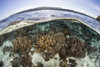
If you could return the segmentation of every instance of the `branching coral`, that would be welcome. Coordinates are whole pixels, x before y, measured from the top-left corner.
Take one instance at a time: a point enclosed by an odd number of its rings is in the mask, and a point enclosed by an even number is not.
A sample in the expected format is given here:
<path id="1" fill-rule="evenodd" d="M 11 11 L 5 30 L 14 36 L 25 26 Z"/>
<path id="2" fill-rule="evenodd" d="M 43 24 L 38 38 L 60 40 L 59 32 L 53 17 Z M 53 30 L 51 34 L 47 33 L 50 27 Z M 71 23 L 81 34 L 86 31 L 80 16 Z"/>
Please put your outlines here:
<path id="1" fill-rule="evenodd" d="M 14 31 L 14 35 L 15 37 L 24 36 L 28 33 L 27 32 L 25 29 L 21 28 L 21 29 L 16 30 L 18 31 Z"/>
<path id="2" fill-rule="evenodd" d="M 68 67 L 68 63 L 67 65 L 66 61 L 61 61 L 60 66 L 61 67 Z"/>
<path id="3" fill-rule="evenodd" d="M 70 40 L 66 42 L 68 43 L 68 45 L 67 52 L 69 56 L 77 57 L 81 58 L 85 57 L 86 50 L 84 42 L 81 42 L 78 38 L 74 37 L 72 37 L 68 39 Z"/>
<path id="4" fill-rule="evenodd" d="M 47 51 L 53 51 L 55 46 L 56 46 L 57 43 L 54 36 L 53 35 L 45 34 L 47 35 L 43 35 L 39 37 L 36 37 L 36 43 L 34 47 L 38 49 L 37 50 L 36 52 Z"/>
<path id="5" fill-rule="evenodd" d="M 65 38 L 63 33 L 55 33 L 55 34 L 50 32 L 50 33 L 42 35 L 38 34 L 36 37 L 36 42 L 34 46 L 36 49 L 37 54 L 38 52 L 42 52 L 43 59 L 44 58 L 47 62 L 50 58 L 53 58 L 55 54 L 59 52 L 59 51 L 62 46 L 63 45 L 64 45 L 66 39 Z"/>
<path id="6" fill-rule="evenodd" d="M 21 63 L 23 67 L 33 67 L 32 61 L 30 56 L 26 55 L 21 58 Z"/>
<path id="7" fill-rule="evenodd" d="M 57 34 L 52 34 L 38 35 L 36 37 L 36 44 L 33 46 L 38 49 L 37 50 L 36 52 L 39 52 L 46 51 L 48 52 L 58 49 L 56 48 L 59 44 L 59 46 L 65 43 L 65 39 L 66 40 L 63 34 L 64 33 L 55 33 Z M 57 51 L 58 51 L 59 50 L 57 50 Z"/>
<path id="8" fill-rule="evenodd" d="M 14 45 L 13 50 L 16 54 L 16 52 L 19 52 L 23 54 L 28 54 L 32 46 L 32 42 L 31 39 L 27 38 L 29 37 L 23 36 L 25 37 L 17 37 L 13 42 L 13 47 Z"/>
<path id="9" fill-rule="evenodd" d="M 25 55 L 21 57 L 16 57 L 11 61 L 12 65 L 12 67 L 33 67 L 32 60 L 32 59 L 29 55 Z"/>

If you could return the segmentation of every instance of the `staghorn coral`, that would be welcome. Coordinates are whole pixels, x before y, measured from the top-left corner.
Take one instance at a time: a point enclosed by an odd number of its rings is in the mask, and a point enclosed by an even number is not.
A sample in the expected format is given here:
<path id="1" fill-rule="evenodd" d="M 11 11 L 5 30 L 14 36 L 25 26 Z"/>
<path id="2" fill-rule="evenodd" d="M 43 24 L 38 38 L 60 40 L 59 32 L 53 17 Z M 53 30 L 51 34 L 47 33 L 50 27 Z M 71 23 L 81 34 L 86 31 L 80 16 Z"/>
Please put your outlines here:
<path id="1" fill-rule="evenodd" d="M 38 53 L 39 52 L 45 51 L 49 52 L 54 50 L 54 48 L 57 44 L 57 43 L 54 36 L 53 35 L 45 34 L 47 35 L 43 35 L 39 37 L 37 35 L 36 40 L 36 44 L 33 46 L 38 49 L 37 50 L 36 52 Z"/>
<path id="2" fill-rule="evenodd" d="M 67 42 L 68 46 L 67 44 L 67 52 L 69 56 L 77 57 L 81 58 L 85 57 L 86 50 L 85 43 L 80 41 L 78 38 L 74 37 L 70 37 L 68 41 Z"/>
<path id="3" fill-rule="evenodd" d="M 30 51 L 32 46 L 32 42 L 31 39 L 27 38 L 29 37 L 23 36 L 25 37 L 17 37 L 13 42 L 13 52 L 16 52 L 14 53 L 18 52 L 22 54 L 28 54 Z"/>

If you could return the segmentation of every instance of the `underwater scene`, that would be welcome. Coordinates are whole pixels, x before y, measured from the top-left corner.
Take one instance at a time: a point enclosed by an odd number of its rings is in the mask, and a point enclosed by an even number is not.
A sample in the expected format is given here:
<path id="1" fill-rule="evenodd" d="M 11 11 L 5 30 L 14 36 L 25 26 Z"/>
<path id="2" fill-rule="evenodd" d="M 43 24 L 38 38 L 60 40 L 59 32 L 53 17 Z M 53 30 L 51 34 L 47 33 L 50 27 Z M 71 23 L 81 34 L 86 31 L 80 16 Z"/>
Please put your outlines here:
<path id="1" fill-rule="evenodd" d="M 3 34 L 0 35 L 0 67 L 100 67 L 100 34 L 98 33 L 94 30 L 88 26 L 78 21 L 69 20 L 65 19 L 54 19 L 56 20 L 45 21 L 41 23 L 32 24 L 27 26 L 22 27 L 7 33 Z M 17 20 L 16 25 L 21 22 L 24 22 L 22 21 L 18 21 Z M 9 24 L 8 26 L 15 25 L 13 24 Z"/>

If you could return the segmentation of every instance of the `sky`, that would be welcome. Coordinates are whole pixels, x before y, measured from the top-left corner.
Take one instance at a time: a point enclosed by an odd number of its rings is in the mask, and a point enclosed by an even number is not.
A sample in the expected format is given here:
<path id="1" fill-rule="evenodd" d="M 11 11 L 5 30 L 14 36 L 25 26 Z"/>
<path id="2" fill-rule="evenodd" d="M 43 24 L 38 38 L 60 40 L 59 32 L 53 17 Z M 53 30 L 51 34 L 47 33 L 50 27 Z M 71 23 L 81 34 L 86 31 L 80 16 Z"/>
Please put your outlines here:
<path id="1" fill-rule="evenodd" d="M 95 18 L 100 15 L 100 0 L 0 0 L 0 20 L 1 20 L 11 15 L 21 11 L 33 8 L 40 7 L 59 7 L 67 9 L 69 9 L 84 13 L 91 16 Z"/>

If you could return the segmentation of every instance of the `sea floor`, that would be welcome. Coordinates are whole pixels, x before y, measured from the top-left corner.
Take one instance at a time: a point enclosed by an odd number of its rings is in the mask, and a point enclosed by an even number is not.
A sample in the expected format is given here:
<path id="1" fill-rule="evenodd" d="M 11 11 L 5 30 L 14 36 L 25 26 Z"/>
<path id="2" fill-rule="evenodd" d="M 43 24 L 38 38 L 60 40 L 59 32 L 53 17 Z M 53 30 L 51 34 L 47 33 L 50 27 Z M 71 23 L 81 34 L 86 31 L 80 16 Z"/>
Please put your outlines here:
<path id="1" fill-rule="evenodd" d="M 36 24 L 27 26 L 13 31 L 12 32 L 0 35 L 0 67 L 100 67 L 100 34 L 99 34 L 90 28 L 83 24 L 77 21 L 78 22 L 63 20 L 51 20 L 53 21 L 48 21 L 41 23 Z"/>

